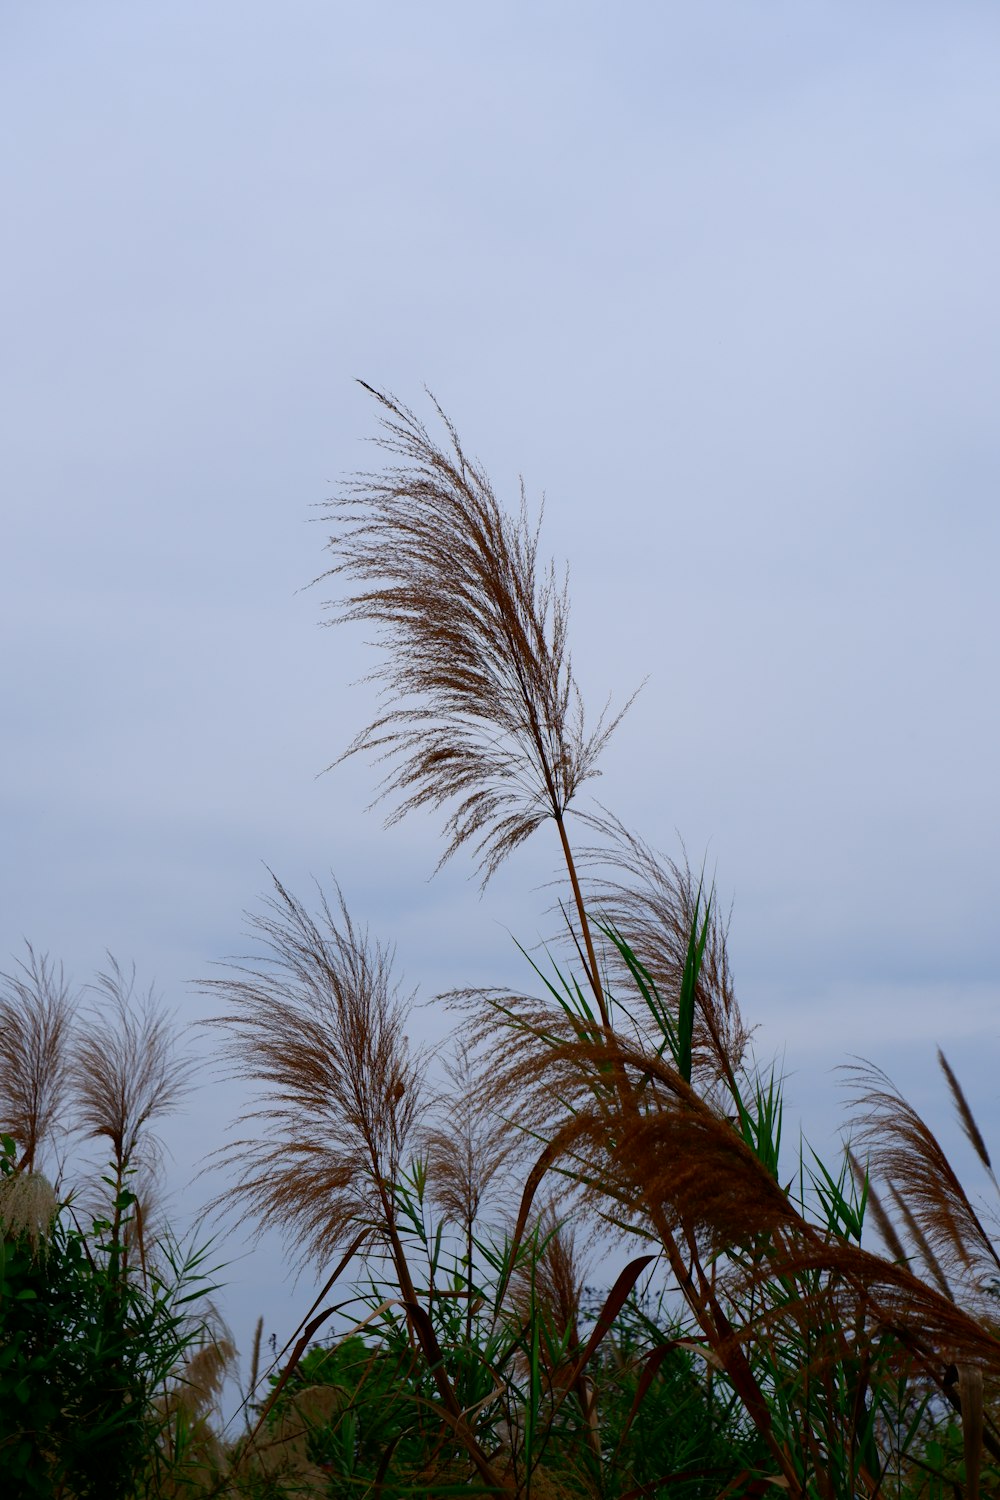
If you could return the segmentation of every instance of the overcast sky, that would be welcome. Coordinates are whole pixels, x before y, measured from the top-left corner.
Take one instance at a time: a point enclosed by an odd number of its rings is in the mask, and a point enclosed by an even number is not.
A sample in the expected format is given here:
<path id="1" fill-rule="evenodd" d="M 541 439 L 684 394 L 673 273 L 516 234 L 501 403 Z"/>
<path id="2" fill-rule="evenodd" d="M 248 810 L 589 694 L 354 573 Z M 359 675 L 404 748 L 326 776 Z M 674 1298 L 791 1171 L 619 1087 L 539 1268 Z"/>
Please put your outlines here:
<path id="1" fill-rule="evenodd" d="M 366 810 L 378 773 L 359 760 L 319 776 L 371 715 L 371 688 L 351 685 L 377 662 L 361 631 L 321 629 L 325 533 L 315 508 L 376 456 L 376 410 L 354 378 L 383 386 L 430 418 L 429 386 L 512 504 L 519 476 L 546 505 L 543 549 L 571 566 L 573 664 L 592 710 L 649 680 L 606 754 L 597 796 L 657 847 L 707 862 L 732 913 L 731 964 L 762 1057 L 783 1056 L 793 1117 L 822 1140 L 836 1123 L 835 1064 L 860 1051 L 891 1072 L 950 1141 L 933 1047 L 944 1044 L 990 1136 L 1000 1144 L 995 1078 L 1000 1020 L 997 625 L 1000 344 L 1000 13 L 994 3 L 751 1 L 620 4 L 149 0 L 0 0 L 3 316 L 0 337 L 0 713 L 0 968 L 28 937 L 85 981 L 108 947 L 156 984 L 186 1024 L 211 1009 L 190 984 L 244 946 L 242 912 L 257 907 L 269 864 L 298 893 L 333 870 L 357 918 L 397 945 L 401 974 L 427 998 L 454 984 L 528 980 L 510 934 L 530 943 L 542 932 L 558 844 L 544 828 L 482 898 L 463 857 L 429 882 L 442 846 L 433 819 L 385 830 Z M 219 1143 L 234 1100 L 219 1088 L 199 1093 L 171 1136 L 181 1181 L 203 1146 Z M 234 1269 L 228 1309 L 242 1343 L 278 1262 L 266 1252 Z"/>

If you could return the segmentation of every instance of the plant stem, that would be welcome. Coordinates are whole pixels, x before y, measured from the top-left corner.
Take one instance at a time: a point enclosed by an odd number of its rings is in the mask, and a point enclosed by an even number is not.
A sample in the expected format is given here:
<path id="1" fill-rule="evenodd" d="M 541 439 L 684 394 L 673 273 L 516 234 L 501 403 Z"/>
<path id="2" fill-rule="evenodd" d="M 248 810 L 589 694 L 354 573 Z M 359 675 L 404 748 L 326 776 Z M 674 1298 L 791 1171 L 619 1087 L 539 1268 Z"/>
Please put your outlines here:
<path id="1" fill-rule="evenodd" d="M 605 1030 L 610 1033 L 610 1018 L 604 993 L 600 982 L 598 965 L 589 921 L 585 908 L 574 859 L 565 826 L 564 816 L 560 813 L 554 816 L 559 832 L 565 861 L 570 880 L 586 952 L 586 965 L 589 981 L 597 1003 Z"/>
<path id="2" fill-rule="evenodd" d="M 512 1486 L 496 1473 L 465 1418 L 444 1366 L 443 1355 L 429 1316 L 420 1307 L 384 1181 L 380 1177 L 378 1185 L 396 1277 L 406 1310 L 412 1339 L 418 1344 L 450 1418 L 453 1429 L 467 1451 L 481 1478 L 496 1493 L 513 1493 Z"/>
<path id="3" fill-rule="evenodd" d="M 693 1237 L 689 1241 L 691 1268 L 687 1267 L 660 1203 L 642 1188 L 651 1221 L 661 1241 L 682 1295 L 726 1370 L 734 1388 L 778 1464 L 793 1496 L 800 1493 L 796 1472 L 782 1444 L 773 1435 L 767 1403 L 746 1356 L 703 1269 Z M 588 975 L 600 1012 L 609 1049 L 617 1053 L 605 997 L 600 983 L 595 949 L 564 819 L 553 796 L 554 812 L 586 950 Z M 621 1060 L 615 1056 L 613 1070 L 616 1091 L 623 1119 L 630 1120 L 638 1116 L 638 1105 Z"/>

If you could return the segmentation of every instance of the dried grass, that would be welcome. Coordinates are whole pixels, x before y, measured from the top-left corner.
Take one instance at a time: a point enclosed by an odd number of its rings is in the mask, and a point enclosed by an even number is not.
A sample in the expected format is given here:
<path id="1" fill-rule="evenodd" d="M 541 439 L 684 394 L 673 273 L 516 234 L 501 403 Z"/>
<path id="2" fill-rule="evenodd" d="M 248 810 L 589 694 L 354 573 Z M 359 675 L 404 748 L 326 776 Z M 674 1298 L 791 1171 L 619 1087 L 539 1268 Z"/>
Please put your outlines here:
<path id="1" fill-rule="evenodd" d="M 34 1171 L 42 1148 L 57 1132 L 66 1107 L 69 1075 L 69 1044 L 77 1002 L 61 968 L 27 944 L 27 957 L 12 973 L 0 974 L 0 1131 L 13 1137 L 21 1151 L 23 1170 Z"/>
<path id="2" fill-rule="evenodd" d="M 974 1296 L 1000 1269 L 1000 1257 L 937 1138 L 912 1106 L 903 1098 L 884 1072 L 870 1063 L 849 1070 L 856 1089 L 851 1133 L 860 1145 L 866 1148 L 872 1172 L 889 1183 L 905 1202 L 938 1266 L 947 1274 L 961 1277 L 968 1293 Z"/>
<path id="3" fill-rule="evenodd" d="M 487 1201 L 502 1185 L 508 1173 L 515 1144 L 509 1124 L 491 1108 L 486 1065 L 478 1064 L 469 1041 L 460 1037 L 456 1043 L 454 1056 L 444 1062 L 449 1088 L 435 1100 L 434 1117 L 419 1132 L 420 1151 L 426 1162 L 428 1195 L 444 1217 L 468 1235 L 482 1215 Z"/>
<path id="4" fill-rule="evenodd" d="M 466 1014 L 445 1094 L 432 1100 L 406 1031 L 409 1008 L 393 976 L 393 953 L 354 926 L 340 891 L 313 916 L 278 880 L 251 929 L 262 950 L 206 986 L 224 1005 L 215 1019 L 233 1075 L 257 1090 L 219 1159 L 237 1178 L 218 1200 L 282 1231 L 304 1258 L 346 1265 L 357 1249 L 389 1257 L 399 1287 L 380 1308 L 398 1307 L 414 1352 L 435 1381 L 436 1437 L 426 1484 L 468 1476 L 467 1456 L 490 1492 L 520 1493 L 516 1444 L 484 1446 L 477 1415 L 497 1394 L 463 1407 L 434 1320 L 435 1296 L 466 1296 L 465 1343 L 473 1349 L 474 1235 L 514 1169 L 532 1154 L 505 1260 L 494 1259 L 496 1308 L 512 1315 L 515 1351 L 552 1419 L 571 1392 L 580 1402 L 589 1463 L 603 1460 L 596 1399 L 584 1366 L 628 1293 L 628 1283 L 581 1353 L 581 1260 L 566 1210 L 661 1249 L 691 1312 L 711 1379 L 721 1375 L 771 1453 L 773 1482 L 797 1496 L 835 1494 L 823 1462 L 836 1422 L 859 1492 L 878 1494 L 879 1477 L 858 1454 L 873 1379 L 908 1381 L 920 1400 L 935 1392 L 962 1412 L 968 1496 L 975 1498 L 983 1450 L 1000 1451 L 990 1394 L 1000 1376 L 1000 1334 L 993 1313 L 1000 1256 L 932 1131 L 877 1067 L 854 1068 L 854 1138 L 880 1188 L 849 1152 L 849 1166 L 892 1259 L 860 1249 L 861 1218 L 826 1178 L 827 1223 L 812 1220 L 779 1179 L 771 1104 L 746 1065 L 750 1033 L 737 1007 L 724 922 L 687 865 L 664 859 L 610 814 L 584 816 L 603 844 L 573 856 L 565 816 L 621 716 L 587 729 L 568 654 L 568 588 L 540 558 L 523 491 L 517 517 L 509 518 L 439 407 L 449 443 L 438 445 L 411 411 L 374 390 L 384 416 L 379 446 L 400 461 L 385 472 L 360 475 L 333 508 L 332 576 L 355 584 L 335 618 L 373 623 L 388 657 L 376 672 L 387 706 L 343 753 L 373 752 L 390 764 L 379 795 L 399 797 L 390 822 L 412 809 L 449 807 L 442 862 L 469 844 L 483 882 L 546 819 L 556 821 L 579 926 L 572 934 L 596 1001 L 558 975 L 546 999 L 469 987 L 447 997 Z M 21 1170 L 0 1184 L 0 1225 L 40 1243 L 56 1199 L 32 1165 L 70 1098 L 85 1134 L 110 1140 L 119 1170 L 148 1167 L 156 1155 L 149 1127 L 187 1092 L 191 1074 L 155 1001 L 112 961 L 68 1058 L 74 1003 L 60 973 L 30 952 L 0 998 L 0 1121 L 24 1151 Z M 240 1458 L 245 1479 L 322 1486 L 327 1478 L 308 1456 L 309 1426 L 337 1416 L 343 1392 L 314 1386 L 289 1398 L 266 1438 L 255 1427 Z M 196 1435 L 207 1474 L 220 1457 L 207 1424 L 234 1351 L 224 1336 L 194 1352 L 164 1402 L 163 1416 Z M 424 1234 L 404 1184 L 420 1181 L 443 1220 L 462 1229 L 466 1261 L 453 1286 L 414 1289 L 400 1220 Z M 991 1158 L 962 1088 L 941 1052 L 938 1057 L 967 1138 L 991 1177 Z M 600 972 L 577 868 L 579 857 L 609 942 Z M 657 1005 L 627 1009 L 618 996 L 649 980 Z M 544 1467 L 532 1479 L 533 1494 L 568 1492 Z M 694 985 L 689 1051 L 678 1017 Z M 327 1313 L 308 1322 L 283 1379 Z M 705 927 L 699 970 L 691 980 L 692 942 Z M 258 1383 L 261 1321 L 257 1322 L 250 1391 Z M 779 1433 L 773 1414 L 784 1401 L 789 1427 Z M 805 1460 L 817 1475 L 813 1491 L 799 1477 Z M 407 1173 L 416 1152 L 427 1173 Z"/>
<path id="5" fill-rule="evenodd" d="M 95 997 L 74 1038 L 73 1056 L 68 1072 L 76 1123 L 88 1139 L 108 1139 L 119 1171 L 127 1167 L 156 1169 L 160 1144 L 149 1128 L 152 1122 L 173 1111 L 191 1089 L 195 1065 L 192 1059 L 178 1051 L 174 1024 L 162 1007 L 153 986 L 143 993 L 138 992 L 134 965 L 128 972 L 109 954 L 109 967 L 89 989 Z"/>
<path id="6" fill-rule="evenodd" d="M 413 809 L 457 803 L 445 826 L 446 844 L 441 863 L 471 841 L 484 884 L 512 851 L 549 816 L 560 822 L 581 784 L 598 773 L 597 759 L 622 715 L 600 720 L 588 735 L 567 648 L 568 594 L 552 566 L 539 565 L 539 529 L 530 525 L 523 485 L 519 515 L 513 520 L 501 509 L 486 473 L 465 454 L 455 429 L 435 402 L 450 447 L 437 444 L 414 414 L 390 397 L 367 386 L 385 413 L 377 446 L 404 461 L 386 472 L 360 474 L 326 516 L 339 524 L 328 546 L 338 560 L 321 578 L 347 578 L 367 585 L 336 606 L 336 622 L 355 620 L 376 625 L 388 658 L 371 676 L 382 683 L 391 707 L 360 733 L 340 758 L 371 750 L 394 764 L 382 784 L 381 796 L 398 793 L 404 799 L 388 820 L 394 822 Z"/>
<path id="7" fill-rule="evenodd" d="M 338 888 L 337 915 L 322 896 L 318 921 L 274 877 L 274 894 L 267 902 L 268 914 L 252 918 L 251 930 L 264 946 L 262 959 L 233 965 L 233 976 L 205 984 L 230 1007 L 207 1024 L 222 1028 L 233 1075 L 257 1086 L 260 1102 L 240 1116 L 238 1125 L 259 1124 L 261 1133 L 234 1140 L 219 1157 L 239 1178 L 220 1200 L 255 1215 L 260 1226 L 275 1226 L 305 1254 L 323 1263 L 364 1225 L 377 1240 L 392 1217 L 391 1185 L 397 1182 L 424 1104 L 423 1061 L 410 1050 L 405 1032 L 409 1003 L 401 1000 L 392 973 L 392 954 L 355 929 Z"/>

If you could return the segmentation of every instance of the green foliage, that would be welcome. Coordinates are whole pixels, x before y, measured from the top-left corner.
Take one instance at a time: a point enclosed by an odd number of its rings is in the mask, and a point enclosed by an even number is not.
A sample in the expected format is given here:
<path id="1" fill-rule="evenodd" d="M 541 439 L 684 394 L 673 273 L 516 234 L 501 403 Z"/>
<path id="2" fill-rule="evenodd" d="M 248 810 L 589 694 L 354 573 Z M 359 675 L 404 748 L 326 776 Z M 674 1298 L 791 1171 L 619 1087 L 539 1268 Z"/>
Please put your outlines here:
<path id="1" fill-rule="evenodd" d="M 193 1311 L 206 1288 L 202 1255 L 147 1244 L 133 1183 L 152 1153 L 146 1129 L 188 1089 L 189 1063 L 175 1056 L 168 1022 L 115 963 L 97 984 L 103 1002 L 84 1023 L 60 973 L 30 952 L 0 1003 L 0 1269 L 0 1490 L 29 1500 L 173 1500 L 178 1497 L 505 1495 L 514 1500 L 753 1500 L 779 1489 L 795 1500 L 974 1500 L 1000 1486 L 1000 1342 L 995 1315 L 1000 1254 L 931 1131 L 878 1070 L 863 1069 L 857 1128 L 870 1156 L 831 1167 L 804 1146 L 786 1181 L 781 1077 L 756 1065 L 735 998 L 714 894 L 610 817 L 586 817 L 606 847 L 573 853 L 567 814 L 618 720 L 586 731 L 567 646 L 568 596 L 540 563 L 525 503 L 512 520 L 448 423 L 444 448 L 395 400 L 378 393 L 389 472 L 359 476 L 335 509 L 331 573 L 356 585 L 339 617 L 373 624 L 390 654 L 378 671 L 390 699 L 345 753 L 377 750 L 405 811 L 451 805 L 445 859 L 470 843 L 485 879 L 545 822 L 556 828 L 571 903 L 562 909 L 579 969 L 532 966 L 543 998 L 467 989 L 450 998 L 468 1007 L 450 1099 L 429 1097 L 424 1058 L 410 1047 L 389 951 L 355 928 L 342 898 L 314 919 L 280 884 L 256 930 L 267 953 L 218 981 L 236 1076 L 261 1088 L 225 1158 L 240 1172 L 228 1196 L 333 1271 L 291 1349 L 247 1435 L 224 1453 L 207 1420 L 228 1354 Z M 34 1165 L 72 1105 L 77 1130 L 110 1144 L 106 1216 L 82 1228 L 69 1201 L 58 1204 Z M 575 1226 L 640 1245 L 606 1294 L 586 1297 Z M 939 1055 L 967 1139 L 992 1177 L 990 1157 L 957 1079 Z M 483 1203 L 520 1160 L 519 1202 L 490 1217 Z M 309 1348 L 319 1329 L 348 1308 L 357 1320 L 338 1343 Z M 316 1312 L 348 1265 L 356 1271 L 355 1296 Z M 861 1246 L 873 1217 L 890 1254 Z M 579 870 L 602 863 L 613 874 L 584 887 Z M 868 1172 L 883 1182 L 900 1228 L 880 1200 Z"/>
<path id="2" fill-rule="evenodd" d="M 111 1203 L 112 1220 L 95 1220 L 86 1233 L 77 1225 L 70 1204 L 59 1205 L 43 1236 L 0 1228 L 0 1493 L 43 1499 L 71 1494 L 75 1500 L 129 1500 L 155 1483 L 164 1418 L 158 1400 L 200 1331 L 189 1315 L 190 1304 L 206 1289 L 199 1253 L 183 1259 L 166 1245 L 163 1269 L 142 1275 L 123 1272 L 123 1241 L 110 1235 L 113 1221 L 126 1233 L 136 1197 L 125 1189 Z M 0 1164 L 3 1182 L 10 1184 L 15 1178 L 15 1142 L 4 1136 Z"/>
<path id="3" fill-rule="evenodd" d="M 597 1385 L 609 1494 L 670 1483 L 672 1492 L 683 1500 L 711 1500 L 740 1476 L 754 1473 L 766 1461 L 766 1452 L 739 1404 L 697 1344 L 686 1340 L 662 1293 L 654 1299 L 649 1293 L 629 1297 L 591 1369 Z"/>
<path id="4" fill-rule="evenodd" d="M 395 1485 L 401 1476 L 419 1474 L 439 1437 L 441 1421 L 435 1419 L 432 1389 L 405 1339 L 371 1345 L 355 1334 L 333 1347 L 315 1346 L 308 1351 L 269 1414 L 268 1425 L 273 1431 L 297 1411 L 306 1429 L 306 1453 L 311 1462 L 331 1476 L 332 1482 L 364 1490 L 381 1476 L 383 1484 Z M 335 1398 L 334 1410 L 320 1421 L 309 1415 L 309 1406 L 302 1395 L 318 1387 L 330 1388 Z"/>

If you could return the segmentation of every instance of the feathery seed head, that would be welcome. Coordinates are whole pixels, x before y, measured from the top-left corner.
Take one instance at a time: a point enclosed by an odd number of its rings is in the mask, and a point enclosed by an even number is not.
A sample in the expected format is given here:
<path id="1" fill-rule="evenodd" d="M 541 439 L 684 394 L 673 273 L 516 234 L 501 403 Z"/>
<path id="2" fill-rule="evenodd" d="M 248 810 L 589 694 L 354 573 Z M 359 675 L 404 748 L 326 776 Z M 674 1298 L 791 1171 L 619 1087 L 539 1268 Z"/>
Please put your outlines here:
<path id="1" fill-rule="evenodd" d="M 151 987 L 144 995 L 137 994 L 135 967 L 126 973 L 109 954 L 109 968 L 91 988 L 96 999 L 77 1035 L 69 1075 L 77 1119 L 90 1139 L 108 1138 L 119 1166 L 155 1163 L 159 1145 L 148 1129 L 150 1122 L 173 1110 L 190 1089 L 195 1063 L 177 1052 L 175 1031 Z"/>
<path id="2" fill-rule="evenodd" d="M 35 1165 L 41 1147 L 58 1127 L 66 1099 L 69 1076 L 69 1041 L 77 1002 L 61 970 L 27 944 L 27 958 L 13 973 L 0 975 L 0 1130 L 14 1138 L 22 1153 L 22 1164 L 29 1173 Z"/>
<path id="3" fill-rule="evenodd" d="M 58 1209 L 56 1194 L 50 1183 L 40 1172 L 20 1171 L 0 1179 L 0 1233 L 11 1238 L 26 1237 L 36 1252 L 49 1234 Z"/>
<path id="4" fill-rule="evenodd" d="M 582 861 L 589 867 L 606 867 L 617 874 L 590 879 L 590 903 L 622 938 L 653 981 L 661 1001 L 674 1012 L 677 1006 L 696 909 L 705 910 L 704 894 L 689 865 L 664 858 L 612 814 L 588 818 L 588 822 L 605 839 L 602 846 L 583 850 Z M 740 1071 L 754 1029 L 746 1026 L 737 1001 L 727 952 L 727 923 L 718 914 L 714 901 L 709 901 L 708 929 L 694 997 L 692 1040 L 692 1076 L 709 1086 Z M 606 956 L 619 995 L 628 992 L 634 981 L 620 950 L 613 946 Z"/>
<path id="5" fill-rule="evenodd" d="M 1000 1265 L 1000 1257 L 937 1138 L 914 1108 L 903 1098 L 884 1072 L 870 1064 L 864 1064 L 849 1070 L 856 1086 L 854 1123 L 856 1138 L 867 1150 L 872 1167 L 905 1202 L 939 1269 L 964 1275 L 971 1288 L 995 1277 Z"/>
<path id="6" fill-rule="evenodd" d="M 472 1047 L 462 1038 L 452 1061 L 445 1067 L 454 1091 L 439 1100 L 440 1119 L 422 1129 L 420 1138 L 427 1165 L 428 1190 L 433 1201 L 449 1220 L 469 1230 L 476 1221 L 486 1198 L 507 1167 L 512 1148 L 510 1127 L 494 1109 L 487 1081 L 476 1064 Z"/>
<path id="7" fill-rule="evenodd" d="M 323 1260 L 366 1225 L 376 1238 L 383 1228 L 422 1104 L 423 1063 L 409 1051 L 404 1029 L 409 1005 L 400 1000 L 392 974 L 392 954 L 355 929 L 338 887 L 338 915 L 322 897 L 318 921 L 273 877 L 275 894 L 267 901 L 267 914 L 251 918 L 251 929 L 264 943 L 264 957 L 234 966 L 233 977 L 206 982 L 206 989 L 222 996 L 230 1009 L 207 1024 L 223 1027 L 234 1075 L 257 1084 L 261 1098 L 237 1123 L 258 1125 L 261 1133 L 235 1141 L 221 1153 L 224 1162 L 237 1169 L 240 1179 L 221 1199 L 247 1207 L 263 1227 L 276 1225 L 308 1255 Z"/>
<path id="8" fill-rule="evenodd" d="M 360 733 L 340 759 L 364 749 L 396 763 L 382 783 L 380 795 L 403 794 L 390 823 L 412 809 L 454 804 L 446 825 L 448 843 L 441 864 L 471 840 L 485 884 L 509 853 L 549 816 L 560 820 L 583 781 L 597 774 L 597 757 L 622 715 L 585 733 L 582 707 L 567 648 L 568 590 L 538 559 L 539 528 L 530 524 L 523 489 L 516 519 L 501 509 L 486 473 L 464 453 L 456 431 L 435 402 L 451 447 L 439 447 L 415 415 L 390 397 L 366 386 L 385 411 L 379 446 L 403 461 L 385 472 L 359 475 L 325 518 L 339 522 L 329 546 L 337 560 L 322 578 L 343 576 L 363 586 L 337 607 L 336 621 L 357 620 L 376 624 L 389 657 L 372 675 L 383 683 L 392 707 Z"/>

